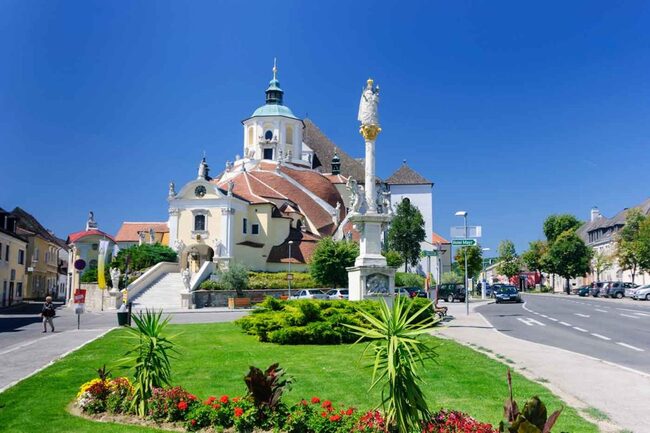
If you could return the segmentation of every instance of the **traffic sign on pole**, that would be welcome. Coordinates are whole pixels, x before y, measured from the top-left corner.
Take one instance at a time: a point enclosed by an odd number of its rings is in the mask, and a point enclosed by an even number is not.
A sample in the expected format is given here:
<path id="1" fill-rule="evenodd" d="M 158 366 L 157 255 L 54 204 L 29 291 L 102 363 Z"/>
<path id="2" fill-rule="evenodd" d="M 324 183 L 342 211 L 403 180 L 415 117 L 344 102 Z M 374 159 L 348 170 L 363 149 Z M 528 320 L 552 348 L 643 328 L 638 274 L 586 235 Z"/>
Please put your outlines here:
<path id="1" fill-rule="evenodd" d="M 476 239 L 453 239 L 452 241 L 452 245 L 455 246 L 472 246 L 477 245 L 477 243 Z"/>
<path id="2" fill-rule="evenodd" d="M 421 250 L 421 256 L 423 257 L 427 257 L 438 256 L 438 251 L 436 250 Z"/>

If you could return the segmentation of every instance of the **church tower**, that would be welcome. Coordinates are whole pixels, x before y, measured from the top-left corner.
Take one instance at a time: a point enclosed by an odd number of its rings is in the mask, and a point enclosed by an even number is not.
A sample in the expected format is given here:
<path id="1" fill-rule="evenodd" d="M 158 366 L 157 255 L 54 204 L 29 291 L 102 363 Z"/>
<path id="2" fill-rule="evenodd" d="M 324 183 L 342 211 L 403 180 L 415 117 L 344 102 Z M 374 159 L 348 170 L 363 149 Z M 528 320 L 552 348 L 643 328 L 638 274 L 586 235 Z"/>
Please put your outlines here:
<path id="1" fill-rule="evenodd" d="M 295 116 L 289 107 L 284 104 L 284 93 L 277 78 L 277 64 L 274 60 L 273 77 L 265 91 L 266 97 L 265 104 L 254 111 L 251 117 L 242 121 L 244 132 L 244 159 L 283 161 L 309 166 L 310 162 L 306 158 L 303 160 L 302 142 L 304 125 L 303 121 Z"/>

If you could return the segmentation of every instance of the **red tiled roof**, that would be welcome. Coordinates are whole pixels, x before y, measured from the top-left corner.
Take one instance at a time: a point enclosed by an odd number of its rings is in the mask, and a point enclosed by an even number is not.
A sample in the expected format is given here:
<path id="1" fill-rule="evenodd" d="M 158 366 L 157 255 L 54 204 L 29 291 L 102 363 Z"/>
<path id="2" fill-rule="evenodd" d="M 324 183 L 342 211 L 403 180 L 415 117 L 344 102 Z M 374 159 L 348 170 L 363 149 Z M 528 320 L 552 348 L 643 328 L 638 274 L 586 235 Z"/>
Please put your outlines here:
<path id="1" fill-rule="evenodd" d="M 348 177 L 346 177 L 340 174 L 336 174 L 326 173 L 322 175 L 327 179 L 333 184 L 346 184 L 348 179 Z"/>
<path id="2" fill-rule="evenodd" d="M 116 241 L 120 242 L 139 241 L 139 232 L 149 232 L 150 228 L 153 228 L 155 233 L 168 233 L 169 229 L 166 222 L 123 222 L 115 237 Z"/>
<path id="3" fill-rule="evenodd" d="M 313 253 L 317 242 L 320 238 L 311 233 L 302 231 L 295 229 L 291 229 L 288 237 L 282 244 L 272 247 L 267 258 L 267 262 L 276 263 L 283 263 L 306 264 Z M 291 260 L 289 260 L 289 241 L 293 241 L 291 253 Z"/>
<path id="4" fill-rule="evenodd" d="M 432 234 L 432 241 L 430 241 L 434 244 L 450 244 L 450 242 L 438 234 L 434 232 Z"/>
<path id="5" fill-rule="evenodd" d="M 114 242 L 116 241 L 112 236 L 104 232 L 99 230 L 94 229 L 86 231 L 86 230 L 73 233 L 69 234 L 66 243 L 69 244 L 75 243 L 84 237 L 91 236 L 95 235 L 105 237 L 109 239 Z"/>

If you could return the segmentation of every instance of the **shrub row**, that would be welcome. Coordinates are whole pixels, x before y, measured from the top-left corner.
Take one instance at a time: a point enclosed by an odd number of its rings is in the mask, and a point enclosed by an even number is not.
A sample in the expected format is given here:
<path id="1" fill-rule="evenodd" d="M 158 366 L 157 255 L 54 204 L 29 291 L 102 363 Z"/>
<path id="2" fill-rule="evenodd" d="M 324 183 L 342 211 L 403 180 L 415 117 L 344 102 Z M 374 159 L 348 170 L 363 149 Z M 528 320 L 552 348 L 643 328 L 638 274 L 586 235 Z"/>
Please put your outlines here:
<path id="1" fill-rule="evenodd" d="M 359 339 L 344 324 L 363 326 L 366 322 L 359 313 L 362 310 L 377 317 L 379 310 L 379 302 L 372 300 L 353 302 L 342 300 L 323 301 L 310 300 L 283 301 L 268 296 L 252 313 L 235 322 L 248 334 L 257 336 L 260 341 L 285 345 L 300 344 L 334 344 L 351 343 Z M 411 315 L 427 305 L 431 305 L 430 301 L 422 298 L 414 298 L 407 301 L 412 303 Z M 435 311 L 431 307 L 426 313 L 419 316 L 419 320 L 435 317 Z"/>
<path id="2" fill-rule="evenodd" d="M 422 276 L 417 274 L 401 272 L 396 272 L 395 279 L 395 283 L 396 287 L 415 287 L 424 288 L 425 278 Z"/>
<path id="3" fill-rule="evenodd" d="M 288 285 L 286 272 L 278 272 L 274 273 L 264 272 L 249 272 L 248 279 L 247 289 L 254 290 L 268 289 L 275 290 L 287 289 Z M 317 287 L 317 285 L 309 273 L 299 272 L 292 272 L 293 276 L 292 284 L 292 288 L 296 289 L 311 288 Z M 219 281 L 206 280 L 198 287 L 202 290 L 226 290 L 226 287 Z"/>

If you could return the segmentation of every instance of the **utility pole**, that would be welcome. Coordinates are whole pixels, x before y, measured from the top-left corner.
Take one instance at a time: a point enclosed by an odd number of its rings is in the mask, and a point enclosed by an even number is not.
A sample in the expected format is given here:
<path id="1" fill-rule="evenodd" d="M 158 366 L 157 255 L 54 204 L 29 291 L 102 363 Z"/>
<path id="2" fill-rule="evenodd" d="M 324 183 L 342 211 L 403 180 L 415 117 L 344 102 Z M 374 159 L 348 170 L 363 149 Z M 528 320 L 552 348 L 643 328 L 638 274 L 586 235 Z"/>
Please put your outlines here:
<path id="1" fill-rule="evenodd" d="M 468 271 L 467 266 L 468 260 L 467 247 L 463 247 L 464 248 L 465 270 L 465 292 L 466 314 L 469 315 L 469 298 L 468 277 Z M 462 216 L 464 219 L 464 227 L 465 239 L 468 239 L 468 228 L 467 221 L 468 211 L 458 211 L 454 214 L 457 216 Z"/>

